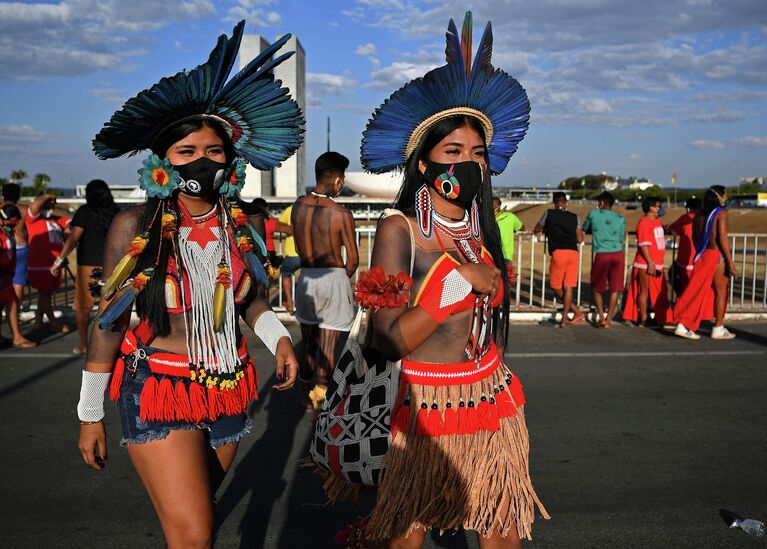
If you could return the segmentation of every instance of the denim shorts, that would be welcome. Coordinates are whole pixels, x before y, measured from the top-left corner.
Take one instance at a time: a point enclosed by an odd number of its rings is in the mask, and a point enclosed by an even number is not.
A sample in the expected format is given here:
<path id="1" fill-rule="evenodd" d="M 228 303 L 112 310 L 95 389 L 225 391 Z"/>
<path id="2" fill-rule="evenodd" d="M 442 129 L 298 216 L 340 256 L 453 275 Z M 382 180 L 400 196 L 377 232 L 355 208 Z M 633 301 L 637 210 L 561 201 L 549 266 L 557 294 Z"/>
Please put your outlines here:
<path id="1" fill-rule="evenodd" d="M 215 420 L 204 420 L 200 422 L 174 421 L 142 421 L 140 417 L 140 396 L 144 385 L 151 374 L 150 368 L 146 359 L 141 359 L 137 363 L 135 372 L 125 370 L 120 389 L 120 394 L 117 404 L 123 435 L 119 445 L 138 444 L 166 438 L 171 430 L 208 430 L 209 445 L 213 448 L 237 442 L 251 431 L 251 421 L 245 413 L 234 415 L 221 415 Z M 165 375 L 156 375 L 158 382 L 167 376 L 173 383 L 184 382 L 188 391 L 191 381 L 187 378 Z M 162 350 L 138 344 L 144 350 L 148 356 Z"/>
<path id="2" fill-rule="evenodd" d="M 280 269 L 282 277 L 288 277 L 294 274 L 301 266 L 301 261 L 299 256 L 285 256 L 282 264 Z"/>

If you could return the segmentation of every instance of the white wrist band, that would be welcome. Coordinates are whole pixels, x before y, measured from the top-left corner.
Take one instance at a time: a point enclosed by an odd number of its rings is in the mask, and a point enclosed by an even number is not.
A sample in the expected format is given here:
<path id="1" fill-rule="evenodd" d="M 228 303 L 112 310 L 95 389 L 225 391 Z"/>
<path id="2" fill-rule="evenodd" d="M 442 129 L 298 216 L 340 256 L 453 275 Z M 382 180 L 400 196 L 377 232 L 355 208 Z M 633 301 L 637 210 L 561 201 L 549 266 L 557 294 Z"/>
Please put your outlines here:
<path id="1" fill-rule="evenodd" d="M 277 343 L 283 337 L 288 337 L 292 341 L 289 332 L 279 320 L 274 312 L 270 310 L 264 312 L 258 317 L 253 326 L 253 330 L 272 354 L 276 354 Z"/>
<path id="2" fill-rule="evenodd" d="M 61 267 L 64 263 L 65 262 L 65 258 L 63 256 L 59 256 L 54 259 L 53 265 L 57 267 Z"/>
<path id="3" fill-rule="evenodd" d="M 105 393 L 111 376 L 111 372 L 92 372 L 83 370 L 80 396 L 80 400 L 77 406 L 78 417 L 80 421 L 89 422 L 97 422 L 104 418 L 104 403 Z"/>

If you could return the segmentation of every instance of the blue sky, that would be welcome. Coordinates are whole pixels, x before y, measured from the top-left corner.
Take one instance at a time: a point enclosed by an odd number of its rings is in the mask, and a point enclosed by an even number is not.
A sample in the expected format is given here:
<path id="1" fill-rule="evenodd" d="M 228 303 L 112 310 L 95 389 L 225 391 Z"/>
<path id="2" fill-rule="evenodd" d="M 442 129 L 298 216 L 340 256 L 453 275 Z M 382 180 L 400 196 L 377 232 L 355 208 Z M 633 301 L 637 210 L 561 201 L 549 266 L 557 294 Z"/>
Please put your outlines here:
<path id="1" fill-rule="evenodd" d="M 530 131 L 504 173 L 493 180 L 495 185 L 554 186 L 565 177 L 604 172 L 625 177 L 644 176 L 667 186 L 674 171 L 680 186 L 734 185 L 741 176 L 767 176 L 767 3 L 763 0 L 544 0 L 534 1 L 378 0 L 332 1 L 290 0 L 131 0 L 66 0 L 58 2 L 0 2 L 0 176 L 5 177 L 14 169 L 48 173 L 56 186 L 69 186 L 100 177 L 112 183 L 135 183 L 140 157 L 100 162 L 91 152 L 90 140 L 125 100 L 165 76 L 204 62 L 219 33 L 229 33 L 237 19 L 247 19 L 246 32 L 273 38 L 288 31 L 296 34 L 306 50 L 307 84 L 307 167 L 325 148 L 325 118 L 331 117 L 331 146 L 351 158 L 350 170 L 359 170 L 359 142 L 372 110 L 405 82 L 444 62 L 444 32 L 451 17 L 459 24 L 467 7 L 473 10 L 476 40 L 488 19 L 492 20 L 495 39 L 492 63 L 515 76 L 528 91 L 532 107 Z"/>

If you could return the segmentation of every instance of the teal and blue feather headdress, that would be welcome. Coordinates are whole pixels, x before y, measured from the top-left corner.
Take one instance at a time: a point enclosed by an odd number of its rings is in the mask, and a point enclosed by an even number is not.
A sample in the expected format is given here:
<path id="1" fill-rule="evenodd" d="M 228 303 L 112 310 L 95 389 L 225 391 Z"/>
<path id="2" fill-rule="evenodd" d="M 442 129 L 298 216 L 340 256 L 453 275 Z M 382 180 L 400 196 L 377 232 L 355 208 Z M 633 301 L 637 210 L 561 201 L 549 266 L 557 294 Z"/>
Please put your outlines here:
<path id="1" fill-rule="evenodd" d="M 467 115 L 478 119 L 484 128 L 491 172 L 496 175 L 504 170 L 528 128 L 530 107 L 527 95 L 519 82 L 505 72 L 492 66 L 490 61 L 492 50 L 492 31 L 490 21 L 486 26 L 473 63 L 471 63 L 472 33 L 472 12 L 466 12 L 460 40 L 454 21 L 450 20 L 446 35 L 446 65 L 433 70 L 403 86 L 376 109 L 363 134 L 361 157 L 363 168 L 374 173 L 382 173 L 403 167 L 432 124 L 445 118 L 456 115 Z"/>
<path id="2" fill-rule="evenodd" d="M 207 117 L 218 121 L 227 131 L 238 154 L 257 169 L 266 170 L 273 168 L 292 155 L 301 145 L 303 119 L 300 109 L 279 80 L 275 81 L 272 69 L 295 53 L 291 52 L 272 58 L 291 36 L 285 35 L 265 50 L 227 83 L 239 49 L 245 22 L 241 21 L 235 27 L 231 38 L 222 35 L 205 63 L 189 71 L 182 71 L 171 77 L 167 77 L 127 101 L 123 107 L 115 113 L 93 140 L 93 150 L 100 159 L 114 158 L 148 149 L 165 130 L 186 119 Z"/>

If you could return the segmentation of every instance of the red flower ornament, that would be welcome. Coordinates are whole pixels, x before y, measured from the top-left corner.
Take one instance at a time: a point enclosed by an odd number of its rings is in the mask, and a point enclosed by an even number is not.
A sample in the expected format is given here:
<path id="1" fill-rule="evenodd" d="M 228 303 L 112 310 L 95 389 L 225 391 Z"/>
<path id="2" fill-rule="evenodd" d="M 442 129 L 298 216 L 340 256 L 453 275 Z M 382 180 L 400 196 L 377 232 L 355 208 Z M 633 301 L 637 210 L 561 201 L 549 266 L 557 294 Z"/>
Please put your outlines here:
<path id="1" fill-rule="evenodd" d="M 410 289 L 414 280 L 406 273 L 402 272 L 396 275 L 389 275 L 380 267 L 373 267 L 368 271 L 360 273 L 358 281 L 355 287 L 355 300 L 364 308 L 368 308 L 375 312 L 383 308 L 398 308 L 408 303 L 410 298 Z"/>

